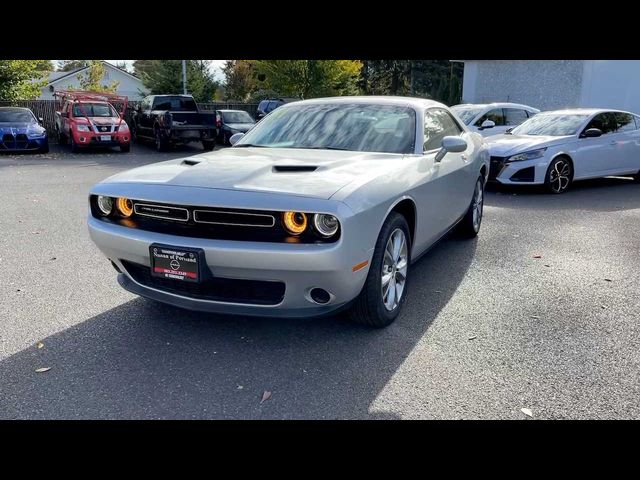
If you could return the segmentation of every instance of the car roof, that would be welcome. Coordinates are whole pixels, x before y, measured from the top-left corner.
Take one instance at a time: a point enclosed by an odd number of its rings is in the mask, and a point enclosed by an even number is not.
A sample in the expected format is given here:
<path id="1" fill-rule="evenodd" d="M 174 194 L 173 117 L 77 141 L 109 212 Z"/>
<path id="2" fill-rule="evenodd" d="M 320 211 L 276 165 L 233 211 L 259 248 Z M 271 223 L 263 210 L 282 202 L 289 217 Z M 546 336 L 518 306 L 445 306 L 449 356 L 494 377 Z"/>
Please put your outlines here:
<path id="1" fill-rule="evenodd" d="M 340 97 L 328 97 L 305 100 L 300 100 L 286 105 L 286 106 L 302 104 L 351 104 L 355 103 L 370 104 L 405 106 L 411 106 L 415 108 L 441 107 L 448 108 L 444 104 L 432 100 L 414 97 L 394 96 L 342 96 Z"/>
<path id="2" fill-rule="evenodd" d="M 32 112 L 31 109 L 24 107 L 14 107 L 8 106 L 6 107 L 0 107 L 0 110 L 7 111 L 25 111 Z"/>
<path id="3" fill-rule="evenodd" d="M 633 114 L 632 112 L 614 109 L 596 108 L 570 108 L 566 109 L 560 109 L 541 112 L 547 114 L 564 114 L 569 115 L 573 114 L 576 115 L 580 114 L 587 115 L 592 115 L 605 112 L 615 112 L 622 113 Z"/>
<path id="4" fill-rule="evenodd" d="M 221 112 L 244 112 L 249 113 L 244 110 L 238 109 L 219 109 L 216 111 Z"/>
<path id="5" fill-rule="evenodd" d="M 491 102 L 493 103 L 471 104 L 472 103 L 454 105 L 454 107 L 481 108 L 485 108 L 489 107 L 494 108 L 506 108 L 504 107 L 522 108 L 540 112 L 540 110 L 534 107 L 527 105 L 517 103 L 503 102 Z"/>

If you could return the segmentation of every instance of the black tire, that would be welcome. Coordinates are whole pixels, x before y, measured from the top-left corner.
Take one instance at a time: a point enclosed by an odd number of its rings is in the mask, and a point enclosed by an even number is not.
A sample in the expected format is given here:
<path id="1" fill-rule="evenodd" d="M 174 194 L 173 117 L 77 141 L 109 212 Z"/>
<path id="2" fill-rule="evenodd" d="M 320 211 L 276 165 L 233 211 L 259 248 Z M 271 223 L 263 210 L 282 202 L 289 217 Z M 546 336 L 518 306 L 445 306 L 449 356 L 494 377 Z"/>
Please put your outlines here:
<path id="1" fill-rule="evenodd" d="M 202 140 L 203 149 L 206 151 L 211 151 L 214 149 L 215 145 L 215 140 L 207 141 Z"/>
<path id="2" fill-rule="evenodd" d="M 571 184 L 573 177 L 573 166 L 571 161 L 567 157 L 559 156 L 552 161 L 548 168 L 545 178 L 545 188 L 549 193 L 558 194 L 566 192 Z"/>
<path id="3" fill-rule="evenodd" d="M 361 292 L 354 302 L 349 311 L 349 316 L 353 321 L 367 326 L 380 328 L 388 326 L 395 321 L 399 314 L 407 296 L 408 278 L 408 271 L 411 258 L 411 239 L 408 225 L 406 219 L 397 212 L 392 212 L 385 221 L 377 240 L 366 282 Z M 406 243 L 406 259 L 407 269 L 404 286 L 400 299 L 396 307 L 390 310 L 385 307 L 383 296 L 382 277 L 383 262 L 387 243 L 394 232 L 399 229 L 403 232 Z"/>
<path id="4" fill-rule="evenodd" d="M 636 182 L 640 182 L 640 171 L 634 175 L 633 176 L 634 181 Z"/>
<path id="5" fill-rule="evenodd" d="M 120 150 L 122 153 L 126 153 L 130 152 L 130 144 L 121 144 L 120 146 Z"/>
<path id="6" fill-rule="evenodd" d="M 131 137 L 131 141 L 134 143 L 138 143 L 137 126 L 134 124 L 133 123 L 130 129 Z"/>
<path id="7" fill-rule="evenodd" d="M 168 150 L 169 150 L 169 141 L 164 137 L 160 134 L 160 130 L 159 129 L 155 129 L 155 140 L 156 150 L 159 152 L 164 152 Z"/>
<path id="8" fill-rule="evenodd" d="M 49 145 L 48 141 L 39 149 L 39 153 L 48 153 L 49 151 Z"/>
<path id="9" fill-rule="evenodd" d="M 63 134 L 60 131 L 56 126 L 56 132 L 57 140 L 59 145 L 66 145 L 67 143 L 67 137 Z"/>
<path id="10" fill-rule="evenodd" d="M 473 238 L 477 236 L 482 222 L 484 199 L 484 178 L 482 175 L 478 177 L 470 205 L 465 215 L 458 225 L 457 232 L 462 238 Z"/>
<path id="11" fill-rule="evenodd" d="M 79 148 L 75 141 L 74 140 L 73 135 L 70 131 L 69 137 L 69 141 L 70 147 L 72 153 L 77 153 L 79 152 Z"/>

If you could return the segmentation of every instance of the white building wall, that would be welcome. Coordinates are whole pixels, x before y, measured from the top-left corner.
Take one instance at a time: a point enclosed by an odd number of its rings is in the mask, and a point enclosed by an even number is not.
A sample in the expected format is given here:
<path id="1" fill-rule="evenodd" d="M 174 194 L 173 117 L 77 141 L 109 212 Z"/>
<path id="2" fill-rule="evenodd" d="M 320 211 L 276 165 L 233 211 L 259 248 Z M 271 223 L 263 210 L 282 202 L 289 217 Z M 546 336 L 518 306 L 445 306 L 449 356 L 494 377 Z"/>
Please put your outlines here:
<path id="1" fill-rule="evenodd" d="M 580 106 L 585 107 L 608 108 L 627 110 L 640 114 L 640 60 L 589 60 L 584 62 L 583 79 L 580 100 Z"/>
<path id="2" fill-rule="evenodd" d="M 117 93 L 128 96 L 129 100 L 141 100 L 147 93 L 140 94 L 139 90 L 141 89 L 146 91 L 143 86 L 141 80 L 126 74 L 118 69 L 105 64 L 105 75 L 103 78 L 103 83 L 108 84 L 115 80 L 119 82 Z M 80 83 L 77 77 L 78 74 L 72 74 L 52 84 L 55 90 L 64 90 L 70 87 L 75 88 L 80 88 Z M 47 85 L 41 91 L 40 99 L 53 99 L 53 93 Z M 80 74 L 85 74 L 82 71 Z"/>

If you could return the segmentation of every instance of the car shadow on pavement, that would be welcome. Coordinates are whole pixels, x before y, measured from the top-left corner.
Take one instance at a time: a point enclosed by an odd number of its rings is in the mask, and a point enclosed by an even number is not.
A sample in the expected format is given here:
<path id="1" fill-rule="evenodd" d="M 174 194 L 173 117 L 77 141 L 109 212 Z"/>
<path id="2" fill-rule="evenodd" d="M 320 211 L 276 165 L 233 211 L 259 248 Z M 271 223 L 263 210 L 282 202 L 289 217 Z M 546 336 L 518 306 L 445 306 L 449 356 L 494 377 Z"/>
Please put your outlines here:
<path id="1" fill-rule="evenodd" d="M 0 418 L 145 418 L 274 418 L 278 419 L 399 418 L 395 412 L 370 412 L 370 407 L 459 287 L 473 260 L 477 242 L 450 238 L 443 241 L 412 267 L 410 293 L 400 318 L 387 329 L 371 329 L 350 323 L 344 315 L 321 319 L 269 319 L 210 315 L 182 310 L 137 298 L 42 340 L 44 347 L 32 346 L 0 362 Z M 52 367 L 48 372 L 36 373 L 40 367 Z M 270 397 L 262 402 L 265 392 L 271 392 Z M 116 288 L 110 284 L 100 288 Z"/>
<path id="2" fill-rule="evenodd" d="M 542 186 L 515 186 L 494 184 L 487 184 L 487 190 L 488 194 L 485 198 L 485 205 L 504 207 L 508 205 L 514 208 L 532 210 L 548 210 L 552 209 L 597 211 L 608 212 L 627 210 L 640 208 L 640 184 L 629 177 L 607 177 L 595 179 L 579 181 L 572 184 L 567 192 L 559 195 L 547 193 Z"/>

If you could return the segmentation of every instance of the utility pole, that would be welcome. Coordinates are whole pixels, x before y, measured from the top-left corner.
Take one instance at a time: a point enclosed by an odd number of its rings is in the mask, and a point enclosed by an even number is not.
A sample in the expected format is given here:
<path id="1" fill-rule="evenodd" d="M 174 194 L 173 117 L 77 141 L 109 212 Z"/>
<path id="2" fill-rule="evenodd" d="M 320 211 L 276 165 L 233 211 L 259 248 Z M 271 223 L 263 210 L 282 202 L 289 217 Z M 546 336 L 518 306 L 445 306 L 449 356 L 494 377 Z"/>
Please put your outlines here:
<path id="1" fill-rule="evenodd" d="M 183 94 L 187 95 L 187 88 L 186 69 L 186 60 L 182 60 L 182 76 L 183 90 Z"/>

